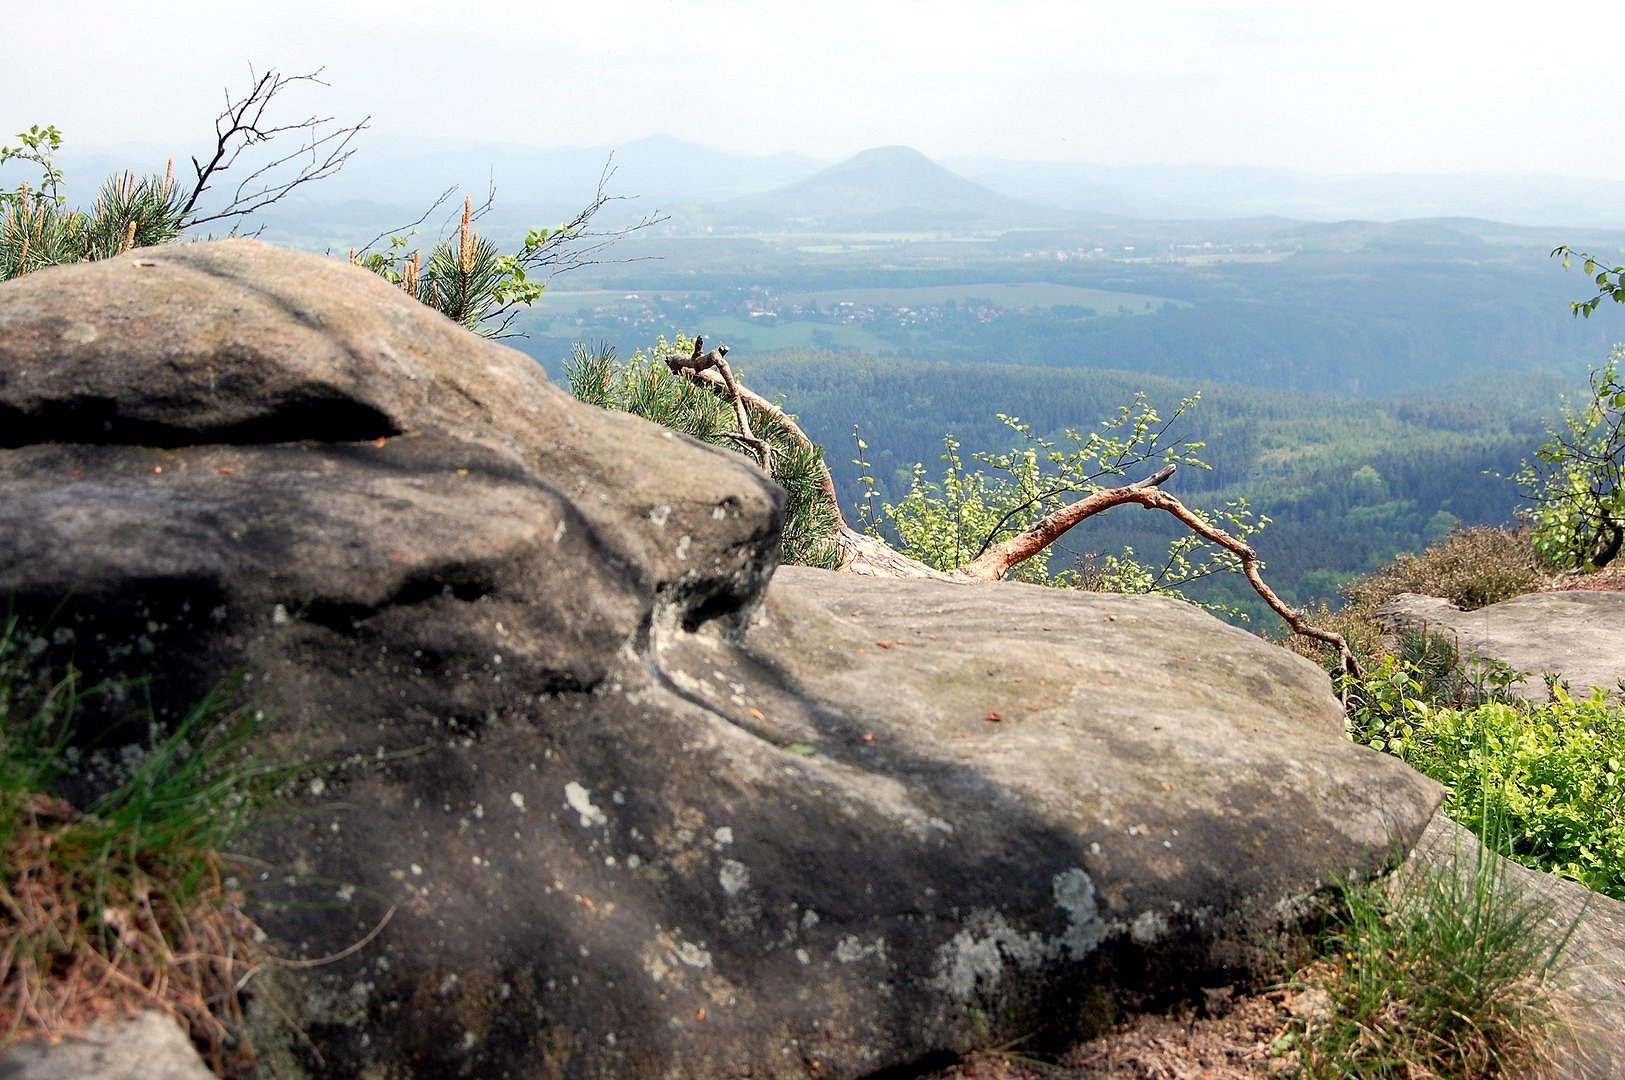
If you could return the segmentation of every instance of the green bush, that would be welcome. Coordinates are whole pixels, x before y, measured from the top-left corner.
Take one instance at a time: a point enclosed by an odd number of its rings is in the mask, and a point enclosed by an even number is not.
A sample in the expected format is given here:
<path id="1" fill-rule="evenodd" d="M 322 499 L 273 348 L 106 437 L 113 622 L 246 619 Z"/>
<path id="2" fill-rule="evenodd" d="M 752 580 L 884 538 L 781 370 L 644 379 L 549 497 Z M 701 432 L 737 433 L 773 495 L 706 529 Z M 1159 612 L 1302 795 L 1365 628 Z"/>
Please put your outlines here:
<path id="1" fill-rule="evenodd" d="M 1517 676 L 1507 666 L 1480 661 L 1463 665 L 1455 640 L 1448 635 L 1408 631 L 1400 636 L 1397 651 L 1385 654 L 1364 669 L 1362 677 L 1343 681 L 1347 732 L 1353 741 L 1401 756 L 1435 711 L 1441 708 L 1470 709 L 1504 698 L 1504 690 Z"/>
<path id="2" fill-rule="evenodd" d="M 1444 809 L 1455 820 L 1468 824 L 1486 815 L 1504 823 L 1498 846 L 1502 853 L 1530 867 L 1562 875 L 1606 895 L 1625 901 L 1625 708 L 1599 691 L 1577 699 L 1558 688 L 1553 701 L 1534 709 L 1520 704 L 1492 703 L 1473 709 L 1434 709 L 1423 720 L 1417 737 L 1406 742 L 1399 755 L 1414 767 L 1449 787 Z"/>
<path id="3" fill-rule="evenodd" d="M 1457 664 L 1453 647 L 1437 638 L 1419 643 L 1412 634 L 1401 654 L 1389 656 L 1343 687 L 1349 703 L 1347 725 L 1352 740 L 1393 754 L 1448 787 L 1443 809 L 1454 820 L 1470 828 L 1484 819 L 1498 822 L 1500 832 L 1492 841 L 1499 852 L 1531 868 L 1561 875 L 1625 901 L 1625 705 L 1598 690 L 1581 699 L 1554 685 L 1550 702 L 1539 705 L 1505 697 L 1501 692 L 1515 674 L 1503 666 L 1468 670 Z"/>
<path id="4" fill-rule="evenodd" d="M 1602 369 L 1591 372 L 1589 397 L 1578 409 L 1565 401 L 1561 426 L 1548 429 L 1548 437 L 1531 461 L 1526 460 L 1514 477 L 1528 502 L 1536 547 L 1553 563 L 1566 569 L 1600 568 L 1616 558 L 1625 542 L 1625 387 L 1617 370 L 1625 355 L 1625 347 L 1615 347 Z"/>

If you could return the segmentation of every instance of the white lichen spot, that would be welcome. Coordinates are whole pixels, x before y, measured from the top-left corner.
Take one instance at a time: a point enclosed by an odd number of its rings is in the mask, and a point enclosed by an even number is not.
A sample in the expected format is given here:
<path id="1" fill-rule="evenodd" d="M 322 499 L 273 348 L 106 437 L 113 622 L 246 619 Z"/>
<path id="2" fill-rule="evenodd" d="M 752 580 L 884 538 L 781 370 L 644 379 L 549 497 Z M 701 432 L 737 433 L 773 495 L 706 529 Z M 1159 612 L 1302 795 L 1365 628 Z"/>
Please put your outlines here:
<path id="1" fill-rule="evenodd" d="M 421 876 L 423 872 L 422 866 L 414 863 L 410 868 L 411 871 L 414 876 Z"/>
<path id="2" fill-rule="evenodd" d="M 804 948 L 796 948 L 795 953 L 796 959 L 803 965 L 809 965 L 811 959 L 809 954 Z"/>
<path id="3" fill-rule="evenodd" d="M 692 544 L 692 538 L 687 535 L 683 535 L 677 542 L 674 549 L 674 553 L 679 560 L 686 560 Z"/>
<path id="4" fill-rule="evenodd" d="M 722 845 L 732 844 L 734 839 L 731 827 L 723 826 L 715 830 L 713 835 L 717 844 Z"/>
<path id="5" fill-rule="evenodd" d="M 682 942 L 677 945 L 673 951 L 676 958 L 686 966 L 702 969 L 710 967 L 712 962 L 710 953 L 690 942 Z"/>
<path id="6" fill-rule="evenodd" d="M 711 515 L 714 520 L 720 521 L 726 518 L 727 512 L 725 505 L 718 504 L 713 510 Z"/>
<path id="7" fill-rule="evenodd" d="M 518 792 L 512 792 L 510 795 L 510 802 L 522 813 L 525 809 L 525 800 L 523 794 Z"/>
<path id="8" fill-rule="evenodd" d="M 1101 845 L 1097 842 L 1092 842 L 1090 845 L 1090 852 L 1094 855 L 1100 855 L 1102 850 Z"/>
<path id="9" fill-rule="evenodd" d="M 465 1031 L 462 1042 L 465 1049 L 470 1049 L 474 1047 L 478 1040 L 474 1032 L 470 1031 Z"/>
<path id="10" fill-rule="evenodd" d="M 636 869 L 641 866 L 641 857 L 635 853 L 631 853 L 626 858 L 626 866 L 630 869 Z"/>
<path id="11" fill-rule="evenodd" d="M 484 815 L 483 804 L 476 804 L 472 812 L 475 819 L 482 819 Z"/>
<path id="12" fill-rule="evenodd" d="M 750 881 L 750 875 L 748 867 L 741 862 L 729 859 L 723 859 L 719 876 L 719 881 L 724 891 L 731 896 L 736 895 L 748 888 Z"/>
<path id="13" fill-rule="evenodd" d="M 662 505 L 650 511 L 649 516 L 650 521 L 657 527 L 663 528 L 670 516 L 672 509 L 670 505 Z"/>
<path id="14" fill-rule="evenodd" d="M 1167 919 L 1159 912 L 1148 910 L 1136 917 L 1130 924 L 1130 937 L 1137 945 L 1146 946 L 1152 945 L 1166 936 L 1169 929 Z"/>
<path id="15" fill-rule="evenodd" d="M 1042 960 L 1046 952 L 1042 936 L 1035 933 L 1025 935 L 1009 924 L 1002 914 L 992 909 L 982 909 L 972 914 L 966 927 L 938 949 L 937 972 L 932 982 L 934 986 L 961 1000 L 971 1000 L 976 997 L 979 984 L 985 989 L 991 989 L 1001 982 L 1006 961 L 1029 968 Z"/>
<path id="16" fill-rule="evenodd" d="M 952 825 L 943 819 L 936 817 L 932 817 L 927 820 L 926 824 L 932 828 L 951 835 L 954 831 Z"/>
<path id="17" fill-rule="evenodd" d="M 814 910 L 809 908 L 803 914 L 801 921 L 801 926 L 804 931 L 809 930 L 820 922 L 820 918 Z"/>
<path id="18" fill-rule="evenodd" d="M 565 795 L 568 805 L 580 815 L 580 823 L 583 828 L 607 824 L 607 816 L 592 803 L 588 789 L 579 783 L 573 781 L 565 785 Z"/>
<path id="19" fill-rule="evenodd" d="M 838 942 L 835 951 L 836 959 L 845 965 L 871 957 L 884 957 L 886 950 L 884 939 L 877 936 L 871 944 L 864 944 L 856 935 L 847 935 Z"/>
<path id="20" fill-rule="evenodd" d="M 1056 903 L 1068 916 L 1068 929 L 1059 941 L 1073 959 L 1080 959 L 1095 948 L 1105 936 L 1107 927 L 1100 916 L 1094 883 L 1081 868 L 1074 867 L 1056 875 L 1052 880 L 1052 894 Z"/>
<path id="21" fill-rule="evenodd" d="M 274 606 L 272 614 L 272 621 L 274 625 L 285 625 L 292 621 L 285 606 L 279 603 Z"/>
<path id="22" fill-rule="evenodd" d="M 311 781 L 309 788 L 311 796 L 320 796 L 324 793 L 326 785 L 324 778 L 318 777 Z"/>
<path id="23" fill-rule="evenodd" d="M 1010 924 L 1000 912 L 989 908 L 973 912 L 965 922 L 966 927 L 938 950 L 937 971 L 932 985 L 962 1000 L 971 1000 L 999 984 L 1008 965 L 1024 970 L 1059 959 L 1079 959 L 1094 949 L 1105 938 L 1108 928 L 1100 916 L 1093 882 L 1083 870 L 1073 867 L 1052 878 L 1052 893 L 1056 903 L 1067 915 L 1068 927 L 1060 937 L 1051 938 L 1036 932 L 1024 932 Z"/>

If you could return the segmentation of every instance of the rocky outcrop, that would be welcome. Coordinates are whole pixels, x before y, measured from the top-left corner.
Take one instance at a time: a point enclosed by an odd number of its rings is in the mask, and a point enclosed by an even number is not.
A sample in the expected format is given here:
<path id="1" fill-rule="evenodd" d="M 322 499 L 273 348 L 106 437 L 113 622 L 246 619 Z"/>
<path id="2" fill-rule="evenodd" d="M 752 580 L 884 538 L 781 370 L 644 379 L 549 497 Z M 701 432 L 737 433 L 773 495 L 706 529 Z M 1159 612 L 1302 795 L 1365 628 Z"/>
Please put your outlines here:
<path id="1" fill-rule="evenodd" d="M 1594 687 L 1617 693 L 1625 674 L 1625 592 L 1575 590 L 1525 594 L 1466 613 L 1444 599 L 1404 593 L 1378 607 L 1375 618 L 1393 633 L 1411 630 L 1449 634 L 1465 655 L 1506 665 L 1521 676 L 1509 687 L 1512 693 L 1532 701 L 1548 700 L 1544 674 L 1552 673 L 1579 695 Z"/>
<path id="2" fill-rule="evenodd" d="M 1313 665 L 1177 602 L 988 585 L 866 580 L 775 566 L 781 493 L 743 459 L 568 399 L 524 356 L 472 337 L 364 272 L 330 260 L 237 241 L 174 247 L 28 276 L 0 291 L 0 585 L 53 651 L 100 677 L 154 671 L 154 706 L 171 717 L 241 664 L 271 719 L 264 747 L 322 763 L 257 842 L 269 871 L 250 899 L 278 954 L 332 960 L 255 979 L 261 1056 L 270 1072 L 407 1076 L 856 1076 L 1043 1031 L 1062 1039 L 1104 1024 L 1127 1003 L 1246 978 L 1271 932 L 1292 925 L 1331 878 L 1374 873 L 1417 837 L 1439 791 L 1397 762 L 1348 743 L 1326 679 Z"/>

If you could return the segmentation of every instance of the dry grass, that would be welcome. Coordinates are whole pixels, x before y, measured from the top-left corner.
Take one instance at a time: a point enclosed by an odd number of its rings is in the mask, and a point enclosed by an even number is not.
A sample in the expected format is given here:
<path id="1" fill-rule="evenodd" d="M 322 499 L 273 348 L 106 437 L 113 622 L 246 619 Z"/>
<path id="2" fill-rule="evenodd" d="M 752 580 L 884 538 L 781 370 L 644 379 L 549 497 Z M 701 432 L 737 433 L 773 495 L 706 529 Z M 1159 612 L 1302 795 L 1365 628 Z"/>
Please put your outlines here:
<path id="1" fill-rule="evenodd" d="M 77 671 L 44 669 L 37 637 L 21 632 L 15 617 L 0 622 L 0 1048 L 19 1040 L 56 1040 L 95 1020 L 156 1008 L 179 1021 L 218 1073 L 245 1063 L 250 1053 L 242 1041 L 239 992 L 261 957 L 254 944 L 258 931 L 242 912 L 228 853 L 294 768 L 268 763 L 253 752 L 265 716 L 245 701 L 241 681 L 229 678 L 171 727 L 160 726 L 149 709 L 120 717 L 122 695 L 140 686 L 83 687 Z M 99 745 L 95 732 L 119 729 L 145 731 L 146 739 L 133 745 Z M 61 795 L 78 791 L 76 806 Z"/>
<path id="2" fill-rule="evenodd" d="M 1385 633 L 1375 620 L 1375 610 L 1393 597 L 1406 592 L 1445 598 L 1464 610 L 1472 610 L 1552 586 L 1553 572 L 1535 551 L 1529 530 L 1487 526 L 1457 529 L 1419 554 L 1402 553 L 1388 566 L 1354 582 L 1344 590 L 1346 602 L 1334 612 L 1323 605 L 1307 614 L 1312 624 L 1344 635 L 1363 668 L 1371 665 L 1386 654 Z M 1321 663 L 1326 648 L 1318 642 L 1294 635 L 1282 643 L 1291 650 Z"/>
<path id="3" fill-rule="evenodd" d="M 217 1073 L 245 1063 L 247 1051 L 237 1036 L 243 1027 L 237 988 L 256 967 L 255 928 L 239 909 L 240 898 L 223 884 L 220 856 L 211 851 L 171 851 L 173 857 L 199 860 L 208 880 L 178 892 L 163 880 L 164 867 L 112 866 L 106 860 L 106 823 L 79 813 L 62 800 L 38 794 L 28 799 L 1 855 L 5 869 L 0 879 L 0 1046 L 15 1040 L 55 1040 L 99 1019 L 131 1015 L 143 1008 L 159 1009 L 175 1018 L 191 1036 Z"/>
<path id="4" fill-rule="evenodd" d="M 1347 593 L 1351 607 L 1370 612 L 1395 595 L 1408 592 L 1441 597 L 1468 611 L 1545 588 L 1554 574 L 1534 548 L 1530 530 L 1486 526 L 1457 529 L 1419 554 L 1401 553 L 1391 565 L 1349 586 Z"/>

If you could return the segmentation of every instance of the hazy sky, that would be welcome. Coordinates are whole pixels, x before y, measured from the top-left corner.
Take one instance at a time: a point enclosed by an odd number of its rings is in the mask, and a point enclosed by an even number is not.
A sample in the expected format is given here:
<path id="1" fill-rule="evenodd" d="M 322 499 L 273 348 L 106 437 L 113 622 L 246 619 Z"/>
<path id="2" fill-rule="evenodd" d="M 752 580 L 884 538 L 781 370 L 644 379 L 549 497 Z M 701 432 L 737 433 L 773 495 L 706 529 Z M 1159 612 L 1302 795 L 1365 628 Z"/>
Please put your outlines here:
<path id="1" fill-rule="evenodd" d="M 1338 0 L 1073 0 L 817 0 L 622 0 L 448 3 L 444 0 L 301 0 L 247 5 L 234 0 L 68 0 L 52 5 L 0 0 L 8 46 L 0 73 L 0 141 L 32 122 L 55 122 L 77 146 L 136 140 L 198 152 L 226 88 L 245 86 L 249 64 L 292 72 L 324 67 L 332 87 L 289 107 L 353 118 L 371 113 L 374 132 L 559 145 L 608 146 L 659 132 L 738 152 L 796 151 L 832 159 L 875 145 L 907 143 L 934 157 L 991 156 L 1104 163 L 1258 164 L 1345 172 L 1544 170 L 1625 180 L 1625 119 L 1616 90 L 1625 3 Z"/>

